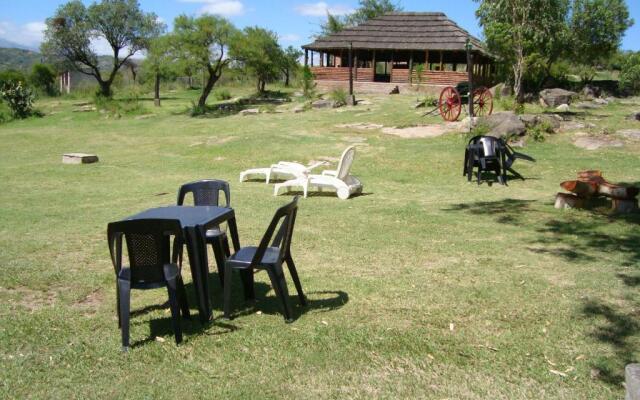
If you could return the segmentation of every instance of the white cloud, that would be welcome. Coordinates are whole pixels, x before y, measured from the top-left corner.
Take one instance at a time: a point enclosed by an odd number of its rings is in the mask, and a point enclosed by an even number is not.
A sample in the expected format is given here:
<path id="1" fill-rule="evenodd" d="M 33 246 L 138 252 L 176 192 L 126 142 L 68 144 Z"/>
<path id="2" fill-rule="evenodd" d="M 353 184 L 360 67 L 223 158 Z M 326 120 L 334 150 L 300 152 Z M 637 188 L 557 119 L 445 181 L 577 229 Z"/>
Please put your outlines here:
<path id="1" fill-rule="evenodd" d="M 278 38 L 283 42 L 296 42 L 302 39 L 301 38 L 299 35 L 295 34 L 286 34 L 282 35 Z"/>
<path id="2" fill-rule="evenodd" d="M 228 17 L 241 15 L 245 13 L 245 7 L 241 0 L 179 0 L 183 2 L 195 3 L 199 3 L 203 5 L 199 10 L 199 14 L 214 14 Z"/>
<path id="3" fill-rule="evenodd" d="M 354 11 L 353 9 L 343 5 L 335 5 L 331 6 L 325 2 L 321 1 L 321 2 L 312 3 L 308 3 L 297 6 L 295 9 L 298 13 L 304 16 L 308 16 L 325 17 L 329 13 L 333 15 L 344 15 L 352 13 Z"/>
<path id="4" fill-rule="evenodd" d="M 23 46 L 37 48 L 43 40 L 45 27 L 47 26 L 42 22 L 31 22 L 21 25 L 17 25 L 9 21 L 0 21 L 0 38 L 16 43 Z"/>

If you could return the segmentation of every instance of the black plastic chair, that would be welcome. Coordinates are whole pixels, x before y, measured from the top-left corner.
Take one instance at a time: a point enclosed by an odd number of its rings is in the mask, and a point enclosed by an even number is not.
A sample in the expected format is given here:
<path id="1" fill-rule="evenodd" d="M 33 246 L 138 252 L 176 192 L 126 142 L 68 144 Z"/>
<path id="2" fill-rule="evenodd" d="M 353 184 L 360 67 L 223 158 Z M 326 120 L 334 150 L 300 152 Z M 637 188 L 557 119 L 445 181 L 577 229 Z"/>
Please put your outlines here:
<path id="1" fill-rule="evenodd" d="M 127 351 L 129 344 L 130 295 L 131 289 L 140 289 L 145 290 L 166 287 L 168 291 L 171 314 L 176 343 L 180 343 L 182 339 L 180 308 L 184 317 L 189 318 L 189 309 L 183 281 L 181 275 L 181 251 L 184 241 L 181 226 L 179 220 L 153 219 L 136 220 L 115 222 L 108 225 L 108 238 L 109 248 L 117 279 L 117 300 L 118 322 L 121 330 L 123 351 Z M 124 235 L 130 266 L 122 266 L 123 250 L 123 237 Z M 171 237 L 173 237 L 173 251 L 171 251 Z"/>
<path id="2" fill-rule="evenodd" d="M 221 180 L 202 180 L 182 185 L 179 191 L 177 201 L 178 206 L 184 205 L 185 198 L 190 192 L 193 197 L 194 206 L 220 206 L 220 194 L 223 193 L 225 198 L 225 202 L 223 207 L 230 207 L 230 190 L 228 182 Z M 223 284 L 224 280 L 224 268 L 225 258 L 230 256 L 230 250 L 227 233 L 218 226 L 209 229 L 206 233 L 206 237 L 207 243 L 211 244 L 216 261 L 220 283 Z"/>
<path id="3" fill-rule="evenodd" d="M 513 165 L 516 160 L 520 159 L 531 162 L 537 162 L 534 158 L 523 153 L 517 152 L 510 146 L 506 143 L 503 142 L 503 149 L 505 156 L 505 162 L 503 168 L 507 171 L 511 172 L 513 175 L 522 180 L 525 180 L 523 176 L 513 169 Z"/>
<path id="4" fill-rule="evenodd" d="M 276 295 L 282 301 L 284 312 L 284 317 L 287 322 L 292 322 L 292 310 L 282 264 L 286 263 L 296 288 L 301 305 L 306 305 L 306 301 L 298 275 L 292 258 L 290 249 L 297 211 L 298 195 L 293 201 L 277 210 L 258 247 L 244 247 L 227 259 L 225 266 L 224 301 L 224 318 L 230 318 L 231 304 L 231 276 L 233 270 L 246 270 L 263 269 L 267 271 Z M 276 229 L 280 223 L 280 226 L 276 234 Z M 273 242 L 269 244 L 273 237 Z"/>
<path id="5" fill-rule="evenodd" d="M 469 182 L 471 181 L 474 168 L 477 168 L 477 183 L 480 184 L 482 179 L 482 173 L 485 171 L 493 171 L 501 184 L 506 184 L 507 180 L 506 178 L 504 142 L 500 139 L 490 136 L 475 136 L 469 140 L 465 153 L 465 157 L 463 169 L 463 176 L 466 175 Z M 485 151 L 485 146 L 484 141 L 487 147 L 493 150 L 490 152 Z"/>

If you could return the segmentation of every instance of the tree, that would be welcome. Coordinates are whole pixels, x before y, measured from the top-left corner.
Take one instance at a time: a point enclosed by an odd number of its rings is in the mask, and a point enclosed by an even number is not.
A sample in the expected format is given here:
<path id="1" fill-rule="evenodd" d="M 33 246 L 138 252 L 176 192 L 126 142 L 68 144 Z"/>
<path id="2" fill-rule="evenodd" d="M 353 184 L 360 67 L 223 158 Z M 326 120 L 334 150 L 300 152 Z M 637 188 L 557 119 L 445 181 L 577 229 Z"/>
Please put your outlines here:
<path id="1" fill-rule="evenodd" d="M 266 83 L 277 79 L 280 73 L 283 64 L 284 54 L 277 41 L 277 36 L 274 32 L 258 27 L 248 27 L 243 30 L 243 34 L 238 37 L 232 44 L 230 48 L 231 55 L 253 76 L 257 79 L 257 91 L 264 92 Z"/>
<path id="2" fill-rule="evenodd" d="M 32 85 L 39 89 L 48 95 L 52 96 L 56 94 L 55 86 L 56 74 L 54 70 L 51 66 L 44 64 L 34 64 L 30 76 L 30 81 Z"/>
<path id="3" fill-rule="evenodd" d="M 43 53 L 54 60 L 62 60 L 68 66 L 84 74 L 93 76 L 99 84 L 99 95 L 111 96 L 111 86 L 120 68 L 137 52 L 147 47 L 150 38 L 157 36 L 162 27 L 154 13 L 144 13 L 136 0 L 103 0 L 99 3 L 94 3 L 86 8 L 80 0 L 72 0 L 58 8 L 54 16 L 46 20 L 45 39 L 41 48 Z M 98 56 L 92 48 L 92 42 L 98 39 L 104 39 L 112 49 L 113 63 L 105 72 L 100 65 Z"/>
<path id="4" fill-rule="evenodd" d="M 387 13 L 402 11 L 402 7 L 390 0 L 359 0 L 359 7 L 351 14 L 341 17 L 327 12 L 327 20 L 321 24 L 321 35 L 325 36 L 339 32 L 347 28 L 356 26 L 369 20 L 383 15 Z"/>
<path id="5" fill-rule="evenodd" d="M 640 93 L 640 52 L 635 53 L 631 52 L 625 55 L 625 60 L 623 61 L 620 76 L 619 85 L 622 90 L 635 94 Z"/>
<path id="6" fill-rule="evenodd" d="M 320 35 L 322 36 L 326 36 L 337 33 L 345 29 L 346 25 L 345 19 L 327 12 L 327 20 L 320 25 L 321 30 Z"/>
<path id="7" fill-rule="evenodd" d="M 572 37 L 571 47 L 573 51 L 571 55 L 572 60 L 582 65 L 581 69 L 583 81 L 588 81 L 593 79 L 595 67 L 616 54 L 626 30 L 633 25 L 633 20 L 629 16 L 629 10 L 624 0 L 573 0 L 573 4 L 570 25 L 570 30 Z"/>
<path id="8" fill-rule="evenodd" d="M 359 0 L 359 6 L 354 13 L 347 16 L 346 20 L 348 26 L 355 26 L 369 20 L 391 12 L 395 12 L 402 11 L 402 7 L 390 0 Z"/>
<path id="9" fill-rule="evenodd" d="M 289 86 L 291 77 L 300 67 L 299 59 L 305 54 L 298 49 L 293 47 L 294 46 L 289 46 L 284 50 L 282 59 L 281 68 L 283 74 L 285 78 L 285 86 Z"/>
<path id="10" fill-rule="evenodd" d="M 476 14 L 483 29 L 489 50 L 500 57 L 504 62 L 511 66 L 513 80 L 514 92 L 519 103 L 524 102 L 523 78 L 531 61 L 545 51 L 550 60 L 559 47 L 553 27 L 562 26 L 566 12 L 566 0 L 475 0 L 481 2 Z"/>
<path id="11" fill-rule="evenodd" d="M 238 36 L 238 31 L 229 21 L 223 18 L 206 14 L 196 18 L 183 15 L 176 17 L 174 24 L 175 28 L 171 36 L 174 48 L 180 59 L 187 60 L 193 60 L 198 66 L 206 71 L 206 81 L 198 101 L 198 107 L 202 109 L 206 106 L 206 101 L 214 86 L 220 78 L 225 67 L 230 63 L 231 59 L 226 55 L 227 49 Z"/>
<path id="12" fill-rule="evenodd" d="M 171 45 L 171 38 L 168 36 L 159 36 L 151 41 L 147 53 L 147 55 L 141 66 L 143 76 L 148 77 L 152 77 L 154 81 L 154 104 L 160 107 L 160 83 L 162 79 L 168 78 L 174 76 L 176 67 L 175 62 L 176 58 Z"/>

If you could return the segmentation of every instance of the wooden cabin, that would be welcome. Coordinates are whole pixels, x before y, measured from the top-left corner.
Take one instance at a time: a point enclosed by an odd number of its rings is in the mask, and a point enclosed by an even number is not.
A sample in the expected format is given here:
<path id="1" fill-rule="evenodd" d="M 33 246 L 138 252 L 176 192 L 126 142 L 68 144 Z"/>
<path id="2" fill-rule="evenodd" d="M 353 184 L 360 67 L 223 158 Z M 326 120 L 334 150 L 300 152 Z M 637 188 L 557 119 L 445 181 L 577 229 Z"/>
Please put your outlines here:
<path id="1" fill-rule="evenodd" d="M 491 77 L 494 70 L 493 59 L 480 40 L 472 36 L 442 13 L 424 12 L 395 12 L 373 19 L 362 24 L 325 37 L 321 37 L 312 43 L 304 46 L 305 54 L 305 65 L 310 66 L 320 90 L 328 90 L 338 87 L 347 88 L 349 83 L 349 52 L 351 47 L 354 88 L 356 92 L 387 93 L 397 85 L 402 90 L 411 87 L 437 93 L 445 86 L 453 86 L 468 79 L 466 42 L 469 38 L 472 50 L 474 85 L 491 83 Z"/>

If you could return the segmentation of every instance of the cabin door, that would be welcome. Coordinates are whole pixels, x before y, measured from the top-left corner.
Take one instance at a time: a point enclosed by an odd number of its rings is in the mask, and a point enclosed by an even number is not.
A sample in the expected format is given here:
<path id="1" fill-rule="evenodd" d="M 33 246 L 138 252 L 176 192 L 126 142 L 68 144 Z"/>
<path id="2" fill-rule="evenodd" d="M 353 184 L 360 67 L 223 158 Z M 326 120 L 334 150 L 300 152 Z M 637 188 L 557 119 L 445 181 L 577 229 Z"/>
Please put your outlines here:
<path id="1" fill-rule="evenodd" d="M 392 63 L 390 62 L 381 61 L 375 63 L 375 71 L 374 82 L 391 82 L 391 75 Z"/>

